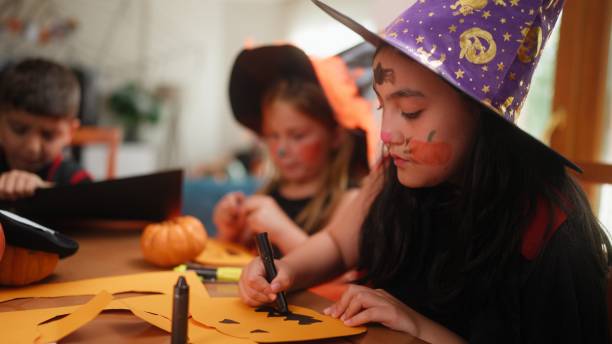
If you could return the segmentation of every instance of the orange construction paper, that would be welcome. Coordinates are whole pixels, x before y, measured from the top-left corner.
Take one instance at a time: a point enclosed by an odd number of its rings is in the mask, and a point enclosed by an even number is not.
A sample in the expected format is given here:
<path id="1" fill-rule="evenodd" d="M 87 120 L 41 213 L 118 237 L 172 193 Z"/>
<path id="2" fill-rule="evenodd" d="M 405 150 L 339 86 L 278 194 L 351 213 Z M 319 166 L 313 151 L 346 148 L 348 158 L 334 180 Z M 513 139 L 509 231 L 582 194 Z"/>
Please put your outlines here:
<path id="1" fill-rule="evenodd" d="M 190 343 L 195 344 L 255 344 L 255 342 L 251 340 L 247 339 L 228 336 L 217 331 L 216 329 L 205 326 L 192 319 L 189 319 L 188 327 L 189 339 Z"/>
<path id="2" fill-rule="evenodd" d="M 102 291 L 88 302 L 86 304 L 82 305 L 65 317 L 61 319 L 47 323 L 38 326 L 38 332 L 41 334 L 36 343 L 49 343 L 56 342 L 78 329 L 92 320 L 110 303 L 113 298 L 108 292 Z"/>
<path id="3" fill-rule="evenodd" d="M 127 292 L 154 292 L 172 295 L 174 286 L 177 280 L 180 275 L 185 275 L 188 283 L 192 288 L 192 293 L 202 293 L 209 296 L 196 274 L 190 271 L 184 273 L 180 273 L 172 271 L 168 271 L 107 277 L 59 283 L 42 284 L 20 288 L 4 288 L 0 289 L 0 302 L 21 298 L 42 297 L 58 297 L 84 295 L 95 295 L 104 290 L 112 294 Z"/>
<path id="4" fill-rule="evenodd" d="M 0 312 L 0 325 L 2 340 L 3 342 L 15 344 L 21 344 L 23 343 L 32 344 L 40 335 L 37 329 L 38 324 L 57 316 L 67 314 L 74 311 L 78 306 L 65 307 L 48 309 L 39 309 L 20 311 Z"/>
<path id="5" fill-rule="evenodd" d="M 16 344 L 24 343 L 31 344 L 35 342 L 38 338 L 39 342 L 51 342 L 56 341 L 60 338 L 54 340 L 47 336 L 57 335 L 66 336 L 78 328 L 84 325 L 91 320 L 106 306 L 109 294 L 102 292 L 87 303 L 83 305 L 18 311 L 0 312 L 0 324 L 2 342 Z M 61 315 L 70 314 L 78 312 L 76 316 L 66 320 L 68 317 L 42 325 L 39 324 Z M 42 334 L 38 330 L 42 330 L 44 338 L 39 338 Z"/>
<path id="6" fill-rule="evenodd" d="M 173 300 L 172 296 L 168 295 L 150 295 L 138 297 L 126 298 L 114 301 L 107 309 L 127 309 L 131 310 L 133 314 L 145 321 L 167 332 L 171 333 L 172 304 Z M 254 343 L 253 341 L 233 337 L 225 335 L 219 332 L 214 328 L 200 324 L 190 319 L 188 325 L 188 335 L 190 343 L 225 343 L 248 344 Z M 195 307 L 190 294 L 190 310 Z M 209 297 L 201 294 L 198 297 Z"/>
<path id="7" fill-rule="evenodd" d="M 290 305 L 289 308 L 292 313 L 311 317 L 318 321 L 308 324 L 300 324 L 294 320 L 285 320 L 285 316 L 275 317 L 268 317 L 268 312 L 259 312 L 243 303 L 239 298 L 197 298 L 194 302 L 196 306 L 190 310 L 194 320 L 214 328 L 223 333 L 240 338 L 246 338 L 258 342 L 278 342 L 312 340 L 354 335 L 365 332 L 366 327 L 347 327 L 341 321 L 306 308 Z"/>
<path id="8" fill-rule="evenodd" d="M 221 266 L 237 266 L 239 267 L 247 265 L 254 257 L 250 252 L 240 245 L 224 242 L 209 238 L 204 249 L 194 260 L 196 262 L 204 265 Z"/>

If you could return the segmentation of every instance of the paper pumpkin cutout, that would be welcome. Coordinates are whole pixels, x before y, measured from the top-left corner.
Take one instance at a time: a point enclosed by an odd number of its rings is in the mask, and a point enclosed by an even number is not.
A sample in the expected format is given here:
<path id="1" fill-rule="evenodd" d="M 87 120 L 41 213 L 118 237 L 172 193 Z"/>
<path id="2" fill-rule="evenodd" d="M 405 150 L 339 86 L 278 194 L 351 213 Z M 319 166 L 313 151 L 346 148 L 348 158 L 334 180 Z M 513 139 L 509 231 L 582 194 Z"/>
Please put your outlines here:
<path id="1" fill-rule="evenodd" d="M 2 342 L 17 344 L 24 343 L 30 344 L 35 343 L 45 343 L 56 342 L 73 332 L 95 318 L 109 303 L 112 299 L 111 295 L 103 291 L 85 304 L 78 306 L 61 307 L 8 312 L 0 312 L 0 324 L 2 324 Z M 40 325 L 39 324 L 64 314 L 70 314 L 61 319 Z"/>
<path id="2" fill-rule="evenodd" d="M 106 309 L 130 309 L 134 315 L 151 324 L 167 332 L 171 333 L 172 299 L 172 295 L 149 295 L 138 297 L 126 298 L 114 301 L 112 305 Z M 214 328 L 203 325 L 190 319 L 188 326 L 188 335 L 190 343 L 226 343 L 247 344 L 255 342 L 245 339 L 230 337 L 219 332 Z M 190 310 L 196 306 L 192 304 L 191 300 L 198 297 L 190 296 Z M 200 297 L 208 297 L 207 295 L 199 294 Z M 125 308 L 120 307 L 125 306 Z"/>
<path id="3" fill-rule="evenodd" d="M 241 246 L 232 243 L 224 242 L 209 238 L 204 249 L 194 260 L 196 262 L 204 265 L 221 266 L 246 266 L 255 256 Z"/>
<path id="4" fill-rule="evenodd" d="M 171 296 L 178 276 L 184 274 L 190 287 L 190 296 L 194 293 L 202 294 L 208 296 L 208 294 L 196 274 L 190 271 L 183 273 L 169 271 L 116 276 L 58 283 L 41 284 L 22 288 L 0 289 L 0 302 L 6 301 L 19 298 L 40 297 L 56 297 L 86 295 L 95 295 L 103 290 L 113 294 L 127 292 L 151 292 L 164 293 Z"/>
<path id="5" fill-rule="evenodd" d="M 94 319 L 112 300 L 112 296 L 104 290 L 85 304 L 79 307 L 64 318 L 48 323 L 43 324 L 38 326 L 38 330 L 41 336 L 38 338 L 37 343 L 53 343 L 58 341 Z"/>
<path id="6" fill-rule="evenodd" d="M 290 305 L 289 309 L 292 314 L 288 315 L 280 315 L 270 308 L 263 307 L 257 308 L 252 308 L 246 305 L 239 299 L 235 298 L 199 298 L 194 301 L 196 307 L 190 310 L 194 320 L 215 328 L 222 333 L 241 338 L 247 338 L 257 342 L 278 342 L 312 340 L 354 335 L 367 331 L 365 327 L 348 327 L 339 320 L 321 314 L 306 308 Z"/>
<path id="7" fill-rule="evenodd" d="M 105 291 L 85 305 L 0 313 L 0 324 L 15 324 L 2 333 L 2 339 L 12 343 L 31 343 L 39 337 L 38 324 L 60 315 L 72 314 L 62 319 L 40 326 L 43 342 L 55 341 L 93 319 L 102 309 L 129 310 L 136 316 L 161 329 L 171 332 L 172 296 L 173 287 L 180 273 L 174 272 L 161 272 L 100 278 L 62 283 L 48 284 L 0 291 L 0 300 L 4 301 L 23 297 L 56 297 L 97 294 L 101 289 Z M 251 308 L 242 303 L 238 298 L 210 298 L 204 286 L 194 272 L 185 272 L 185 276 L 190 287 L 190 313 L 192 317 L 188 325 L 189 343 L 234 343 L 241 344 L 257 342 L 276 342 L 312 340 L 358 334 L 365 331 L 364 327 L 352 328 L 348 327 L 338 320 L 301 307 L 288 306 L 292 314 L 286 315 L 278 314 L 270 307 Z M 162 294 L 132 297 L 113 300 L 109 293 L 121 292 L 157 292 Z"/>

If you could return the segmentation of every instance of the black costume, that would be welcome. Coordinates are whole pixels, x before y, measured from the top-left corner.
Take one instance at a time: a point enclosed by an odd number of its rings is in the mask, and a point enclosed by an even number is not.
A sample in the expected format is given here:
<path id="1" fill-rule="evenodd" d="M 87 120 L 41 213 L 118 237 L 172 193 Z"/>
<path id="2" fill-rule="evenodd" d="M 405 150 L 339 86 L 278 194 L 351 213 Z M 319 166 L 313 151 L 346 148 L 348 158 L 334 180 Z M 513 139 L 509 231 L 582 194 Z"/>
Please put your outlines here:
<path id="1" fill-rule="evenodd" d="M 72 185 L 87 182 L 91 182 L 92 178 L 89 173 L 85 170 L 76 162 L 71 159 L 64 158 L 61 154 L 50 163 L 34 173 L 37 175 L 43 180 L 58 185 Z M 0 174 L 11 170 L 9 165 L 3 152 L 0 152 Z"/>
<path id="2" fill-rule="evenodd" d="M 418 274 L 398 276 L 383 288 L 416 311 L 450 329 L 472 343 L 486 344 L 495 343 L 608 343 L 608 332 L 606 298 L 606 280 L 601 274 L 596 263 L 589 258 L 587 241 L 579 227 L 581 222 L 557 210 L 552 232 L 547 239 L 543 234 L 547 224 L 543 209 L 539 207 L 536 215 L 523 238 L 521 251 L 503 274 L 503 279 L 484 294 L 477 292 L 455 298 L 447 304 L 437 307 L 432 301 L 433 296 L 428 282 L 426 270 Z M 450 244 L 449 239 L 452 226 L 448 225 L 448 217 L 433 213 L 425 230 L 430 231 L 431 235 L 424 243 L 428 253 L 424 266 L 429 266 L 436 254 L 443 252 Z"/>

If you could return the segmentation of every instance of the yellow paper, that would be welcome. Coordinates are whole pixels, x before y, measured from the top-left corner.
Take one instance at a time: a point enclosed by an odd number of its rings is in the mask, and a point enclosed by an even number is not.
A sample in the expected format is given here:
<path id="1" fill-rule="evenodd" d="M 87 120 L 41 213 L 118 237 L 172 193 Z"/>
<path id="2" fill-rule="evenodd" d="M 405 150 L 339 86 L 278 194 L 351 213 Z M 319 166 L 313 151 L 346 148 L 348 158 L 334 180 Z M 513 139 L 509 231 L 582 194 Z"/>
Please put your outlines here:
<path id="1" fill-rule="evenodd" d="M 285 316 L 270 317 L 266 311 L 259 312 L 243 303 L 237 298 L 199 298 L 194 301 L 195 307 L 190 311 L 195 320 L 210 327 L 214 327 L 222 333 L 241 338 L 246 338 L 258 342 L 278 342 L 312 340 L 354 335 L 365 332 L 366 327 L 347 327 L 341 321 L 306 308 L 289 305 L 289 312 L 302 316 L 303 324 L 296 320 L 287 320 Z M 307 320 L 309 316 L 313 320 Z"/>
<path id="2" fill-rule="evenodd" d="M 198 263 L 205 265 L 220 266 L 246 266 L 254 257 L 251 253 L 241 246 L 235 244 L 224 242 L 209 238 L 204 249 L 194 260 Z"/>
<path id="3" fill-rule="evenodd" d="M 38 326 L 38 332 L 41 334 L 36 343 L 50 343 L 58 341 L 94 319 L 112 300 L 112 295 L 111 295 L 105 291 L 102 291 L 88 302 L 86 304 L 82 305 L 62 319 L 43 324 Z"/>
<path id="4" fill-rule="evenodd" d="M 127 292 L 154 292 L 172 295 L 174 286 L 179 276 L 184 275 L 193 292 L 208 295 L 204 287 L 196 274 L 190 271 L 180 273 L 172 271 L 166 272 L 158 272 L 116 276 L 59 283 L 42 284 L 20 288 L 8 288 L 0 289 L 0 302 L 6 301 L 19 298 L 42 297 L 58 297 L 84 295 L 95 295 L 104 290 L 112 294 Z"/>

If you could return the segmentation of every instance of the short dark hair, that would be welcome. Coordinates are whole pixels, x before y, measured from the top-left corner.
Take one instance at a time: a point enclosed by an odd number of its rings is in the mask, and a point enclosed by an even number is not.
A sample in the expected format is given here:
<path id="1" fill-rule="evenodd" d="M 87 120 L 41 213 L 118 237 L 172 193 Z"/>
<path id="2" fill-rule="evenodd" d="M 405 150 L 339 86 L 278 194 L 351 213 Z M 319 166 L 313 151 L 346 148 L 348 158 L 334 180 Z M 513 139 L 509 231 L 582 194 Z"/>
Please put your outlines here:
<path id="1" fill-rule="evenodd" d="M 24 111 L 34 115 L 50 117 L 73 117 L 77 115 L 80 99 L 80 87 L 75 75 L 69 68 L 49 60 L 38 58 L 28 58 L 7 67 L 0 74 L 0 112 L 11 111 Z"/>

